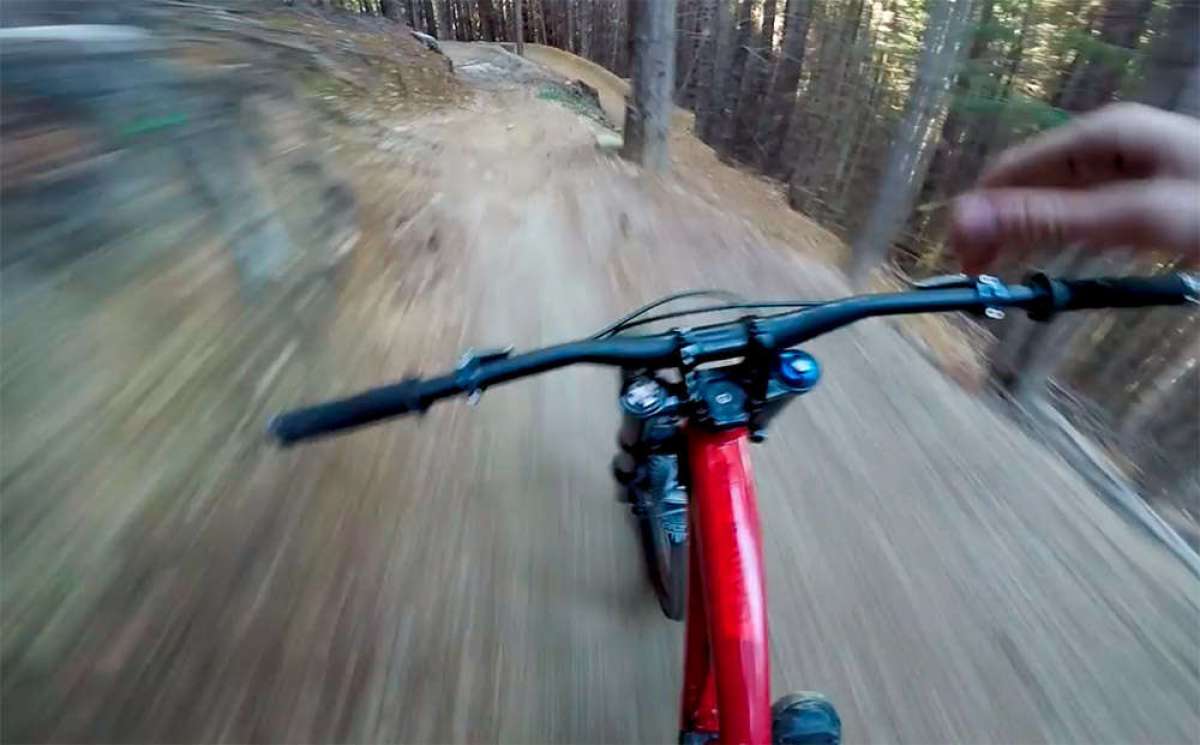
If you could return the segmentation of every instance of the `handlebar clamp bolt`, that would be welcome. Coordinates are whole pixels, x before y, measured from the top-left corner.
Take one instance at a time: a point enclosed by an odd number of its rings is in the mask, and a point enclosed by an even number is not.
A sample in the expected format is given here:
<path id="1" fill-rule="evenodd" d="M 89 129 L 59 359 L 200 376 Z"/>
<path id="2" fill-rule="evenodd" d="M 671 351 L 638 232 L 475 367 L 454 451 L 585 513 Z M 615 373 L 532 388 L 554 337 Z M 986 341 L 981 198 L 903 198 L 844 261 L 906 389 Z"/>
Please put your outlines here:
<path id="1" fill-rule="evenodd" d="M 979 275 L 976 279 L 976 291 L 979 298 L 984 304 L 983 315 L 990 319 L 999 320 L 1005 318 L 1005 311 L 998 305 L 993 305 L 988 302 L 992 300 L 1005 301 L 1009 300 L 1009 292 L 1003 282 L 996 277 L 989 275 Z"/>

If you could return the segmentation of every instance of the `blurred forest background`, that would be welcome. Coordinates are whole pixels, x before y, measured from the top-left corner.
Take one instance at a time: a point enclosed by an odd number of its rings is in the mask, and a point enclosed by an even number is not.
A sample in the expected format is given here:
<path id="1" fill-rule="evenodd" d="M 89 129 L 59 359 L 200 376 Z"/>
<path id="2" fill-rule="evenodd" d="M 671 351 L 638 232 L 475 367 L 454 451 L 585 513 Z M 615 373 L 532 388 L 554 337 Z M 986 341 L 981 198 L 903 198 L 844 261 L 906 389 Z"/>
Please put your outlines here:
<path id="1" fill-rule="evenodd" d="M 946 248 L 946 201 L 970 186 L 990 156 L 1025 138 L 1116 100 L 1137 101 L 1194 115 L 1200 114 L 1200 0 L 677 0 L 676 104 L 695 113 L 695 132 L 723 158 L 778 181 L 790 204 L 838 234 L 852 247 L 848 268 L 859 280 L 878 266 L 909 277 L 957 270 Z M 993 326 L 984 343 L 993 381 L 1027 411 L 1061 412 L 1150 497 L 1193 516 L 1200 514 L 1200 377 L 1196 362 L 1200 313 L 1161 309 L 1124 313 L 1099 313 L 1042 326 L 1015 317 Z M 631 74 L 630 0 L 312 0 L 327 7 L 388 16 L 438 38 L 542 43 L 582 55 L 625 78 Z M 1144 259 L 1085 256 L 1061 247 L 1048 247 L 1034 262 L 1037 268 L 1078 275 L 1168 268 L 1172 256 L 1148 267 Z M 1019 277 L 1028 267 L 996 266 L 992 271 Z"/>

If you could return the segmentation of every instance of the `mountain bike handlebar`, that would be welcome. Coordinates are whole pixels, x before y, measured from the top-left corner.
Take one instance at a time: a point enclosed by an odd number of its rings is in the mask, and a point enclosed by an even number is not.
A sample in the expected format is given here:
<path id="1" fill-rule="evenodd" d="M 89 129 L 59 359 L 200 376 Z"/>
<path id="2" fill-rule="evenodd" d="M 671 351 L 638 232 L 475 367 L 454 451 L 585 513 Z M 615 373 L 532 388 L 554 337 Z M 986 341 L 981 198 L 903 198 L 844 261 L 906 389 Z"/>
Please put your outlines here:
<path id="1" fill-rule="evenodd" d="M 492 385 L 578 363 L 657 369 L 742 357 L 766 338 L 773 348 L 788 348 L 864 318 L 925 312 L 962 311 L 980 313 L 1007 308 L 1025 309 L 1035 320 L 1047 320 L 1059 311 L 1185 304 L 1200 297 L 1200 282 L 1195 275 L 1176 273 L 1161 276 L 1072 280 L 1035 275 L 1022 284 L 1005 284 L 991 277 L 968 278 L 903 292 L 854 296 L 775 316 L 746 318 L 742 320 L 650 335 L 581 340 L 548 347 L 513 356 L 505 352 L 466 357 L 456 372 L 429 379 L 411 379 L 276 416 L 268 426 L 269 433 L 284 445 L 369 424 L 403 414 L 424 412 L 432 403 L 447 397 L 477 394 Z"/>

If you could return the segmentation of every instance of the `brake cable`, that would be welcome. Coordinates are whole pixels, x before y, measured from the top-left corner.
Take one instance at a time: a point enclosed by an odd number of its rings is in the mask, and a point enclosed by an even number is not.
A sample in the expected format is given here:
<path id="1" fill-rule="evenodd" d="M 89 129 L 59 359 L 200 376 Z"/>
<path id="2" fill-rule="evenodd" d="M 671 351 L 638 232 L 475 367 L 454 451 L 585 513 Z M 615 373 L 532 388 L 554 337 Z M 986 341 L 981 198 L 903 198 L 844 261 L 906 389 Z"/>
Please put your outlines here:
<path id="1" fill-rule="evenodd" d="M 744 302 L 745 298 L 733 292 L 719 289 L 693 289 L 678 292 L 667 295 L 642 306 L 620 318 L 589 337 L 593 339 L 601 339 L 612 335 L 623 328 L 631 321 L 654 309 L 675 301 L 686 298 L 707 296 L 723 298 L 728 301 L 739 302 Z"/>
<path id="2" fill-rule="evenodd" d="M 628 319 L 624 319 L 619 323 L 611 325 L 600 334 L 592 337 L 597 339 L 615 335 L 619 332 L 631 328 L 665 320 L 696 314 L 702 314 L 734 310 L 753 310 L 767 308 L 788 308 L 802 310 L 826 304 L 826 301 L 761 301 L 757 302 L 727 303 L 719 305 L 705 306 L 659 314 L 642 318 L 635 317 Z M 787 315 L 787 313 L 775 314 L 778 315 Z"/>

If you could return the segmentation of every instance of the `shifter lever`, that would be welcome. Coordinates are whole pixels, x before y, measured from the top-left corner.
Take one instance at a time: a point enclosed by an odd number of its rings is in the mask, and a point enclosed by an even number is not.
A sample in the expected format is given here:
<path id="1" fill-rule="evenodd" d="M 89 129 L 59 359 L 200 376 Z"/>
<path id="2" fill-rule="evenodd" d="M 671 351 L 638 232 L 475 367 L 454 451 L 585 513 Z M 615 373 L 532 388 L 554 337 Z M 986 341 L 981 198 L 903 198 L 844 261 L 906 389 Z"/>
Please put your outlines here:
<path id="1" fill-rule="evenodd" d="M 995 277 L 988 275 L 980 275 L 976 276 L 961 273 L 957 274 L 940 275 L 911 282 L 914 288 L 920 290 L 966 289 L 974 288 L 985 305 L 982 314 L 991 319 L 1000 319 L 1004 317 L 1004 312 L 1000 304 L 989 304 L 988 300 L 1007 298 L 1007 290 L 1002 282 Z"/>

